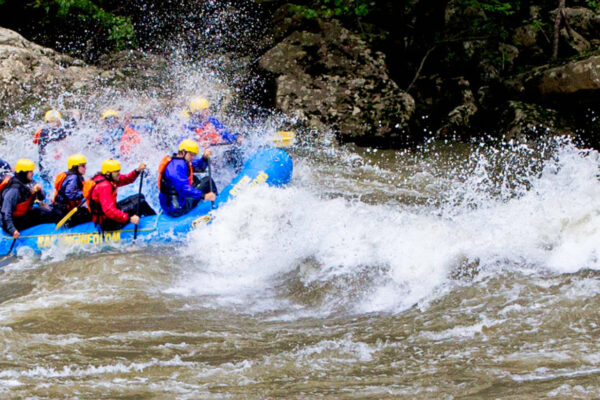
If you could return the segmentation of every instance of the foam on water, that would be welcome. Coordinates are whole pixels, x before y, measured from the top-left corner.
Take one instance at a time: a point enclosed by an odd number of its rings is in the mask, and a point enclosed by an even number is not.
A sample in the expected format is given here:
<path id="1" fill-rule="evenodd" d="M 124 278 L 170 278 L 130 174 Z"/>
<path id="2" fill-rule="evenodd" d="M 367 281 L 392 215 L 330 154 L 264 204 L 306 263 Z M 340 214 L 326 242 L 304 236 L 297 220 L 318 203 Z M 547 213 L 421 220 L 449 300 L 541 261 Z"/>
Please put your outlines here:
<path id="1" fill-rule="evenodd" d="M 349 284 L 341 293 L 349 302 L 348 307 L 357 312 L 387 311 L 398 312 L 441 293 L 453 283 L 452 274 L 467 263 L 478 265 L 478 270 L 493 274 L 500 267 L 523 271 L 569 273 L 584 269 L 600 269 L 600 229 L 600 183 L 597 178 L 599 157 L 597 152 L 581 151 L 570 145 L 563 145 L 552 159 L 547 161 L 542 173 L 530 180 L 530 189 L 514 197 L 495 197 L 470 185 L 480 185 L 483 179 L 474 177 L 459 190 L 470 192 L 468 203 L 455 204 L 451 209 L 437 209 L 429 205 L 418 207 L 367 204 L 342 198 L 328 199 L 298 185 L 283 189 L 259 188 L 243 193 L 238 199 L 217 211 L 215 222 L 192 233 L 182 254 L 193 259 L 195 274 L 171 289 L 171 293 L 216 296 L 226 303 L 243 304 L 262 295 L 270 300 L 261 304 L 266 309 L 279 307 L 270 294 L 277 292 L 281 276 L 297 273 L 306 289 L 316 284 L 335 284 L 341 278 L 363 282 L 357 286 Z M 323 313 L 333 310 L 335 299 L 321 303 Z M 306 182 L 311 179 L 295 176 L 293 180 Z M 365 279 L 376 273 L 380 279 Z"/>

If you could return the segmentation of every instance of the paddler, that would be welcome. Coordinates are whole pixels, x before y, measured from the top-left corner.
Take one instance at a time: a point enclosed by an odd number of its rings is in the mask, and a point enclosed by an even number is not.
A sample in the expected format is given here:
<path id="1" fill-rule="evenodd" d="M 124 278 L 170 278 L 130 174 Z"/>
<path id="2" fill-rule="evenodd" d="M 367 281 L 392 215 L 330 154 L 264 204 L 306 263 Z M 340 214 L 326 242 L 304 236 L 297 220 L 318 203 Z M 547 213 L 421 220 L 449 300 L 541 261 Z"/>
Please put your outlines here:
<path id="1" fill-rule="evenodd" d="M 84 198 L 83 193 L 84 177 L 87 165 L 87 160 L 82 154 L 72 154 L 67 161 L 67 171 L 59 173 L 56 177 L 54 183 L 54 187 L 55 191 L 52 203 L 54 208 L 60 215 L 61 219 L 69 213 L 72 209 L 77 208 L 64 225 L 70 227 L 93 220 L 89 211 L 86 207 L 80 207 Z"/>
<path id="2" fill-rule="evenodd" d="M 20 231 L 29 227 L 44 223 L 49 223 L 56 222 L 58 218 L 57 214 L 54 210 L 43 203 L 44 195 L 41 185 L 33 183 L 33 177 L 35 166 L 34 162 L 28 159 L 19 159 L 15 166 L 15 172 L 14 176 L 5 178 L 0 185 L 0 214 L 3 230 L 15 239 L 20 236 Z M 38 207 L 33 206 L 37 201 Z"/>
<path id="3" fill-rule="evenodd" d="M 205 97 L 196 97 L 191 100 L 187 109 L 183 111 L 183 115 L 189 118 L 188 122 L 183 127 L 183 134 L 182 138 L 189 138 L 197 141 L 205 148 L 209 146 L 228 144 L 234 145 L 222 155 L 226 164 L 233 167 L 237 170 L 241 169 L 243 162 L 243 156 L 239 146 L 242 141 L 242 136 L 238 134 L 231 134 L 225 127 L 215 116 L 211 115 L 210 107 L 210 103 Z"/>
<path id="4" fill-rule="evenodd" d="M 209 149 L 205 150 L 202 157 L 198 158 L 199 146 L 197 142 L 185 138 L 179 145 L 178 152 L 170 156 L 165 156 L 159 165 L 158 176 L 159 198 L 162 209 L 169 215 L 177 217 L 185 214 L 192 210 L 201 200 L 215 201 L 217 192 L 216 185 L 212 178 L 207 176 L 197 180 L 193 172 L 204 172 L 208 166 L 211 153 Z"/>
<path id="5" fill-rule="evenodd" d="M 101 169 L 92 179 L 85 182 L 83 192 L 92 216 L 94 223 L 104 231 L 118 230 L 130 222 L 136 225 L 139 224 L 140 216 L 155 215 L 155 211 L 149 206 L 145 199 L 143 194 L 132 195 L 117 203 L 117 188 L 133 183 L 142 172 L 146 169 L 146 165 L 142 163 L 135 169 L 126 175 L 120 174 L 121 166 L 118 160 L 108 159 L 103 161 Z M 136 215 L 138 208 L 138 202 L 139 206 L 140 215 Z"/>
<path id="6" fill-rule="evenodd" d="M 46 125 L 36 131 L 33 138 L 33 143 L 38 146 L 39 158 L 39 164 L 40 172 L 44 175 L 45 171 L 43 165 L 43 160 L 46 156 L 46 148 L 50 143 L 62 141 L 71 134 L 73 129 L 81 117 L 81 112 L 78 110 L 72 110 L 72 116 L 68 122 L 65 122 L 61 113 L 55 109 L 49 109 L 44 115 L 43 120 Z M 55 149 L 54 160 L 60 159 L 61 154 Z"/>
<path id="7" fill-rule="evenodd" d="M 101 144 L 108 145 L 112 152 L 118 151 L 123 156 L 127 156 L 135 147 L 141 143 L 142 139 L 142 133 L 151 133 L 154 127 L 150 124 L 132 124 L 133 116 L 129 113 L 123 113 L 122 117 L 115 109 L 106 109 L 102 114 L 102 119 L 106 129 L 98 140 Z"/>

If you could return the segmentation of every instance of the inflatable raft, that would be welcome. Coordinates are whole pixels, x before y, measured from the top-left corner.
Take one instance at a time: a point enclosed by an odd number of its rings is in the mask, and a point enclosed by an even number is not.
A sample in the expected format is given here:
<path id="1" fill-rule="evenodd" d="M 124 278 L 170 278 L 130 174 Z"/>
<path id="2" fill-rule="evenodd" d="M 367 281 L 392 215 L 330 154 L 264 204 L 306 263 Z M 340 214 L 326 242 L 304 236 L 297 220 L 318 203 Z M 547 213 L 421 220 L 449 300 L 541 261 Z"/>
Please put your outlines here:
<path id="1" fill-rule="evenodd" d="M 53 246 L 92 245 L 102 245 L 114 243 L 132 242 L 134 235 L 134 224 L 128 224 L 122 230 L 101 232 L 90 222 L 70 228 L 63 228 L 56 230 L 56 224 L 42 224 L 23 230 L 20 237 L 14 242 L 13 251 L 22 247 L 29 247 L 38 253 Z M 241 172 L 219 194 L 214 203 L 215 209 L 239 195 L 244 189 L 252 186 L 261 185 L 279 186 L 287 184 L 291 179 L 293 164 L 289 155 L 283 150 L 279 148 L 265 148 L 257 151 L 245 164 Z M 166 242 L 183 238 L 191 229 L 210 222 L 212 206 L 210 201 L 202 201 L 190 213 L 176 218 L 162 214 L 140 218 L 137 235 L 137 241 Z M 3 232 L 0 241 L 0 255 L 8 254 L 13 244 L 13 238 Z"/>

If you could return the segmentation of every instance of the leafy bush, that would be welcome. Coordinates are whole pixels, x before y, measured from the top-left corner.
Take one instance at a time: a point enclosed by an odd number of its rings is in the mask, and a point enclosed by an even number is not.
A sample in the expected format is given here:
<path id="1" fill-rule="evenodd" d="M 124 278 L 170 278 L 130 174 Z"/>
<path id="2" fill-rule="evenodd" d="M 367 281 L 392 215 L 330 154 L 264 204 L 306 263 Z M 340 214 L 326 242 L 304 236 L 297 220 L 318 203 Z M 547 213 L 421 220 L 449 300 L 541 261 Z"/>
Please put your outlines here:
<path id="1" fill-rule="evenodd" d="M 340 17 L 362 17 L 368 15 L 371 10 L 371 8 L 375 3 L 368 0 L 320 0 L 311 6 L 303 5 L 295 5 L 295 11 L 301 13 L 306 18 L 311 19 L 319 17 L 323 18 Z"/>
<path id="2" fill-rule="evenodd" d="M 87 25 L 100 27 L 107 32 L 107 39 L 112 42 L 115 49 L 122 49 L 130 47 L 135 43 L 135 31 L 130 17 L 118 16 L 110 12 L 105 11 L 102 7 L 102 1 L 80 0 L 35 0 L 27 5 L 33 8 L 44 10 L 49 21 L 55 18 L 68 22 L 77 19 L 82 23 Z"/>

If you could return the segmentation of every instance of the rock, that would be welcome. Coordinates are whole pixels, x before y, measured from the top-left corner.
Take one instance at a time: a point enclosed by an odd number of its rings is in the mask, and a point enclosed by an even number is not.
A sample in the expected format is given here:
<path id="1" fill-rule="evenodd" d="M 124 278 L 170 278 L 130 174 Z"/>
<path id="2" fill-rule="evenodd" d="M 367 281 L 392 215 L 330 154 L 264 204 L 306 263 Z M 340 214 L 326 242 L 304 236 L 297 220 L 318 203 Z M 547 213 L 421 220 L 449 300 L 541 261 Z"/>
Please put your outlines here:
<path id="1" fill-rule="evenodd" d="M 471 89 L 470 84 L 464 77 L 460 77 L 455 80 L 453 91 L 459 92 L 461 97 L 460 104 L 451 110 L 448 114 L 446 120 L 438 131 L 439 135 L 446 136 L 452 135 L 458 132 L 464 132 L 470 128 L 472 117 L 477 113 L 478 109 L 477 105 L 475 103 L 475 97 Z"/>
<path id="2" fill-rule="evenodd" d="M 537 46 L 538 34 L 538 30 L 533 24 L 529 24 L 516 28 L 513 37 L 513 41 L 519 45 L 525 48 L 529 48 Z"/>
<path id="3" fill-rule="evenodd" d="M 563 41 L 568 45 L 570 50 L 573 55 L 577 55 L 585 53 L 591 50 L 591 45 L 583 36 L 573 29 L 569 30 L 565 28 L 560 30 L 560 35 Z"/>
<path id="4" fill-rule="evenodd" d="M 168 63 L 166 59 L 160 56 L 135 50 L 125 50 L 114 53 L 112 53 L 101 56 L 99 60 L 99 66 L 106 70 L 118 70 L 127 76 L 132 76 L 140 78 L 149 76 L 154 77 L 161 76 L 168 67 Z"/>
<path id="5" fill-rule="evenodd" d="M 536 73 L 535 77 L 538 82 L 538 90 L 542 95 L 574 93 L 582 91 L 600 90 L 600 56 L 593 56 L 587 59 L 571 62 L 562 66 L 548 69 Z"/>
<path id="6" fill-rule="evenodd" d="M 17 33 L 4 28 L 0 28 L 0 79 L 2 83 L 0 90 L 0 101 L 5 111 L 11 111 L 34 102 L 46 100 L 65 91 L 78 91 L 92 84 L 102 71 L 94 67 L 87 66 L 82 62 L 71 57 L 37 45 L 27 40 Z"/>
<path id="7" fill-rule="evenodd" d="M 558 112 L 552 109 L 545 108 L 539 105 L 526 103 L 518 101 L 510 101 L 505 104 L 501 116 L 501 125 L 504 130 L 503 134 L 506 139 L 512 139 L 523 140 L 534 137 L 543 136 L 549 130 L 556 134 L 569 134 L 571 133 L 561 128 Z"/>
<path id="8" fill-rule="evenodd" d="M 582 7 L 575 7 L 573 8 L 566 8 L 565 10 L 568 22 L 572 29 L 578 32 L 586 38 L 590 38 L 596 36 L 600 33 L 600 16 L 588 8 Z M 556 10 L 552 14 L 553 19 L 556 14 Z"/>
<path id="9" fill-rule="evenodd" d="M 414 112 L 415 104 L 412 97 L 398 88 L 395 82 L 389 78 L 383 54 L 379 53 L 372 54 L 366 43 L 334 21 L 327 22 L 319 21 L 319 32 L 296 31 L 263 55 L 259 62 L 261 69 L 276 76 L 275 104 L 283 112 L 306 119 L 308 125 L 313 128 L 334 128 L 344 139 L 366 143 L 373 143 L 384 139 L 400 140 L 402 130 Z"/>

